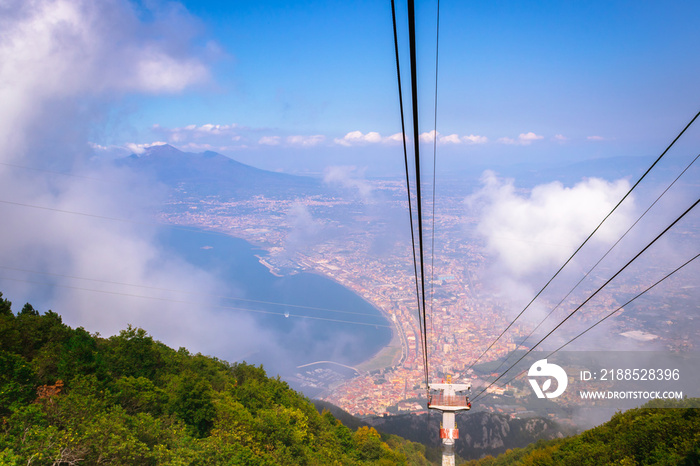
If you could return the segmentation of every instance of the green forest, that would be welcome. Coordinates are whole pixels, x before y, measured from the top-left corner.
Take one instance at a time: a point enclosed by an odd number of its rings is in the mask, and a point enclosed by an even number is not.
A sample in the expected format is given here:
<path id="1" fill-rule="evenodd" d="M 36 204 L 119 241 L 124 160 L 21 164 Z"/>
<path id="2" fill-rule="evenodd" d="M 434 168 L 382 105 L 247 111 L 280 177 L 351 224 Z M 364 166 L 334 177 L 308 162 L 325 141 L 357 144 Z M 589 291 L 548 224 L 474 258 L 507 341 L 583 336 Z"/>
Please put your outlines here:
<path id="1" fill-rule="evenodd" d="M 63 323 L 59 314 L 49 311 L 41 314 L 28 303 L 16 315 L 0 292 L 0 464 L 5 465 L 296 465 L 427 465 L 424 446 L 393 436 L 379 434 L 374 428 L 363 426 L 354 431 L 342 425 L 330 412 L 319 413 L 310 402 L 278 378 L 269 378 L 263 368 L 243 363 L 234 364 L 181 349 L 175 350 L 155 340 L 144 329 L 130 327 L 109 338 L 102 338 L 81 328 L 73 329 Z"/>
<path id="2" fill-rule="evenodd" d="M 534 466 L 547 466 L 570 465 L 575 466 L 624 465 L 628 466 L 643 465 L 678 465 L 691 466 L 700 464 L 700 399 L 696 398 L 682 400 L 654 400 L 639 408 L 615 414 L 610 421 L 575 436 L 547 441 L 541 440 L 524 448 L 510 450 L 496 458 L 489 456 L 481 459 L 466 462 L 461 466 L 509 466 L 513 465 Z"/>

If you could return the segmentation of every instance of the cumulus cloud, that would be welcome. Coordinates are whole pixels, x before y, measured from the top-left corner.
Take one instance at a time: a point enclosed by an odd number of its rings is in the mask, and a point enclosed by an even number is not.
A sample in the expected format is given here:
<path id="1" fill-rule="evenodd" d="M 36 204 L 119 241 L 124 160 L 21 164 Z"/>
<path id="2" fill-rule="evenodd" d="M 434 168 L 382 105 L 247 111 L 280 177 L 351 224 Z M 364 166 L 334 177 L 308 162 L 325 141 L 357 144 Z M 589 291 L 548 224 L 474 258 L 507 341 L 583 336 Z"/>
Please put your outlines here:
<path id="1" fill-rule="evenodd" d="M 6 148 L 5 155 L 27 150 L 27 128 L 48 112 L 55 111 L 51 106 L 66 104 L 60 100 L 77 96 L 105 96 L 128 92 L 146 92 L 150 93 L 177 92 L 192 84 L 205 81 L 208 77 L 207 68 L 201 61 L 169 46 L 164 41 L 166 33 L 176 38 L 175 31 L 157 30 L 163 20 L 181 24 L 186 13 L 174 10 L 154 10 L 155 22 L 150 25 L 141 23 L 131 3 L 121 0 L 108 0 L 97 2 L 82 0 L 10 0 L 4 3 L 0 23 L 0 64 L 0 99 L 3 103 L 0 114 L 4 123 L 0 129 L 0 147 Z M 85 109 L 63 107 L 63 113 L 78 112 Z M 183 27 L 182 34 L 187 35 Z"/>
<path id="2" fill-rule="evenodd" d="M 392 143 L 400 143 L 402 142 L 404 138 L 402 133 L 396 133 L 386 138 L 387 142 Z"/>
<path id="3" fill-rule="evenodd" d="M 453 134 L 445 136 L 434 130 L 429 131 L 431 132 L 425 132 L 420 135 L 420 141 L 426 143 L 430 143 L 434 142 L 437 137 L 438 144 L 460 144 L 462 141 L 457 134 Z"/>
<path id="4" fill-rule="evenodd" d="M 385 137 L 381 136 L 380 133 L 374 132 L 363 133 L 360 131 L 353 131 L 348 133 L 342 138 L 335 138 L 334 143 L 348 147 L 358 145 L 379 144 L 377 143 L 388 144 L 392 144 L 401 143 L 403 138 L 402 133 L 398 133 Z M 456 134 L 443 135 L 438 132 L 433 130 L 419 134 L 419 140 L 424 143 L 432 143 L 437 136 L 437 144 L 483 144 L 488 142 L 488 138 L 484 136 L 471 135 L 465 136 L 460 136 Z"/>
<path id="5" fill-rule="evenodd" d="M 594 141 L 602 141 L 606 139 L 604 138 L 596 135 L 592 135 L 587 137 L 587 140 Z"/>
<path id="6" fill-rule="evenodd" d="M 529 145 L 533 142 L 544 138 L 544 136 L 536 134 L 532 132 L 525 133 L 521 133 L 516 139 L 506 137 L 501 138 L 497 141 L 504 144 L 515 145 Z"/>
<path id="7" fill-rule="evenodd" d="M 145 150 L 151 147 L 168 144 L 166 142 L 156 141 L 157 142 L 140 144 L 132 143 L 128 143 L 124 146 L 132 153 L 137 154 L 141 154 L 145 152 Z"/>
<path id="8" fill-rule="evenodd" d="M 348 146 L 369 144 L 382 142 L 384 140 L 378 132 L 369 132 L 364 134 L 360 131 L 353 131 L 348 133 L 342 138 L 335 138 L 334 141 L 337 144 L 349 147 Z"/>
<path id="9" fill-rule="evenodd" d="M 555 141 L 562 143 L 568 141 L 569 139 L 565 136 L 561 134 L 556 134 L 552 139 Z"/>
<path id="10" fill-rule="evenodd" d="M 584 180 L 569 188 L 557 182 L 536 186 L 528 193 L 517 192 L 513 180 L 501 180 L 492 172 L 486 172 L 482 178 L 482 188 L 466 200 L 468 207 L 478 210 L 480 219 L 476 231 L 485 240 L 487 250 L 507 273 L 518 278 L 541 269 L 562 263 L 615 205 L 629 189 L 629 184 L 625 179 L 612 182 L 594 178 Z M 591 241 L 606 244 L 617 239 L 625 227 L 629 225 L 633 207 L 633 203 L 626 203 L 620 209 L 617 216 L 596 234 Z"/>
<path id="11" fill-rule="evenodd" d="M 484 144 L 488 142 L 488 138 L 484 136 L 480 136 L 471 134 L 473 135 L 464 136 L 461 138 L 464 143 L 471 144 Z"/>

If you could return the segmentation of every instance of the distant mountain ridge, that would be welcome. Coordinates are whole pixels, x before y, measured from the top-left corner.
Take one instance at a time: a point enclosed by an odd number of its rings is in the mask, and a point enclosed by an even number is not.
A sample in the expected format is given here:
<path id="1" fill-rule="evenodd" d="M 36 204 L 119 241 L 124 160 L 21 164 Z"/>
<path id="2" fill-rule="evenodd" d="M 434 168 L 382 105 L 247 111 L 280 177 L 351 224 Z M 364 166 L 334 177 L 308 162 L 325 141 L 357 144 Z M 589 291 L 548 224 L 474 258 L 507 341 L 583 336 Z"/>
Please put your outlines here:
<path id="1" fill-rule="evenodd" d="M 460 437 L 455 446 L 456 453 L 465 460 L 474 459 L 487 455 L 497 455 L 513 448 L 521 448 L 539 440 L 560 438 L 572 434 L 574 430 L 559 424 L 555 421 L 539 417 L 525 418 L 511 418 L 504 414 L 475 411 L 456 417 L 457 426 L 460 432 Z M 435 413 L 421 415 L 405 414 L 367 419 L 363 420 L 380 432 L 400 436 L 408 440 L 421 443 L 430 448 L 440 448 L 441 442 L 439 435 L 440 421 L 441 417 Z"/>
<path id="2" fill-rule="evenodd" d="M 165 185 L 202 196 L 218 195 L 228 197 L 250 197 L 264 193 L 269 197 L 287 197 L 294 195 L 316 193 L 321 187 L 321 181 L 313 178 L 268 171 L 244 164 L 221 154 L 211 151 L 199 153 L 184 152 L 168 144 L 149 147 L 141 154 L 133 154 L 117 161 L 118 166 L 125 166 L 150 175 Z"/>

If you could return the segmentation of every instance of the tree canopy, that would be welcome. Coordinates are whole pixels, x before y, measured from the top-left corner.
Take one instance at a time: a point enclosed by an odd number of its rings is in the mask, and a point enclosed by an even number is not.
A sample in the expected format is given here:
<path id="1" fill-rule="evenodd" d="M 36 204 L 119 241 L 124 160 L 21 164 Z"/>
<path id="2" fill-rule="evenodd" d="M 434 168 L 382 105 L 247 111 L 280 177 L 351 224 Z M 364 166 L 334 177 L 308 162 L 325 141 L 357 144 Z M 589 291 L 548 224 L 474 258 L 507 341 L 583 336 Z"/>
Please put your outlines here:
<path id="1" fill-rule="evenodd" d="M 144 329 L 129 327 L 112 337 L 102 338 L 81 328 L 73 329 L 65 325 L 59 315 L 51 311 L 41 314 L 28 303 L 15 316 L 9 302 L 0 295 L 0 465 L 102 464 L 137 465 L 302 465 L 325 464 L 428 465 L 423 446 L 364 427 L 354 431 L 344 426 L 328 412 L 319 413 L 309 400 L 293 390 L 282 379 L 268 377 L 263 368 L 243 363 L 231 363 L 199 354 L 193 355 L 183 348 L 176 351 L 155 340 Z"/>

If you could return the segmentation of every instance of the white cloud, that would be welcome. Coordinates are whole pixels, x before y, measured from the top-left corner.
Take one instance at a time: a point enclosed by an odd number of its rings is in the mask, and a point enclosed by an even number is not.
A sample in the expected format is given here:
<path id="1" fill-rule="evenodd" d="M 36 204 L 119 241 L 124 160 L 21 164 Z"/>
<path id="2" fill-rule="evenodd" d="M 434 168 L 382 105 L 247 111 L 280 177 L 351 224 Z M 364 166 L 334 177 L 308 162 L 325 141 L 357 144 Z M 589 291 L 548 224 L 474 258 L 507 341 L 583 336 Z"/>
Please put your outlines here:
<path id="1" fill-rule="evenodd" d="M 239 126 L 236 124 L 223 125 L 217 124 L 205 124 L 198 127 L 195 125 L 191 125 L 186 128 L 196 131 L 197 132 L 218 135 L 226 134 L 228 135 L 235 131 Z"/>
<path id="2" fill-rule="evenodd" d="M 517 139 L 506 137 L 499 138 L 498 141 L 499 143 L 513 145 L 529 145 L 533 142 L 544 138 L 544 136 L 536 134 L 532 132 L 518 134 L 519 135 Z"/>
<path id="3" fill-rule="evenodd" d="M 360 131 L 353 131 L 348 133 L 342 138 L 335 138 L 334 143 L 348 147 L 355 145 L 361 145 L 381 143 L 389 143 L 399 141 L 401 140 L 401 135 L 394 135 L 387 137 L 383 137 L 377 132 L 369 132 L 365 134 Z"/>
<path id="4" fill-rule="evenodd" d="M 420 136 L 420 141 L 424 143 L 430 143 L 434 142 L 437 133 L 437 143 L 440 144 L 483 144 L 489 141 L 487 137 L 471 135 L 461 137 L 457 134 L 443 135 L 432 129 L 431 131 L 422 133 Z"/>
<path id="5" fill-rule="evenodd" d="M 518 140 L 521 144 L 526 145 L 527 145 L 534 141 L 540 140 L 544 138 L 544 136 L 538 135 L 532 132 L 527 132 L 529 133 L 522 133 L 518 136 Z"/>
<path id="6" fill-rule="evenodd" d="M 171 21 L 179 26 L 187 24 L 186 13 L 172 9 L 165 11 L 152 10 L 154 19 L 148 25 L 141 22 L 131 3 L 121 0 L 104 0 L 97 2 L 89 0 L 8 0 L 3 3 L 0 25 L 0 100 L 3 104 L 0 110 L 0 118 L 5 123 L 0 130 L 0 146 L 14 153 L 27 149 L 27 141 L 24 129 L 37 118 L 47 117 L 47 108 L 61 100 L 81 96 L 102 95 L 137 91 L 151 93 L 178 92 L 191 85 L 208 79 L 208 70 L 202 62 L 166 45 L 169 38 L 189 35 L 185 26 L 174 30 L 163 21 Z M 77 109 L 63 107 L 64 115 Z"/>
<path id="7" fill-rule="evenodd" d="M 292 254 L 316 244 L 323 230 L 323 225 L 320 221 L 313 218 L 313 216 L 306 205 L 299 203 L 294 203 L 287 213 L 286 219 L 290 229 L 285 239 L 284 246 L 285 253 Z"/>
<path id="8" fill-rule="evenodd" d="M 458 135 L 454 134 L 449 136 L 443 136 L 438 132 L 431 130 L 432 131 L 422 133 L 419 138 L 421 142 L 426 143 L 430 143 L 434 142 L 437 134 L 437 140 L 438 144 L 446 143 L 454 143 L 456 139 L 456 143 L 460 143 Z"/>
<path id="9" fill-rule="evenodd" d="M 365 201 L 370 201 L 373 189 L 371 185 L 365 178 L 365 170 L 352 166 L 332 166 L 325 168 L 323 182 L 332 185 L 338 185 L 347 188 L 356 189 L 361 198 Z"/>
<path id="10" fill-rule="evenodd" d="M 361 131 L 353 131 L 348 133 L 342 138 L 335 138 L 334 142 L 341 145 L 348 146 L 373 142 L 372 139 L 376 139 L 370 135 L 378 135 L 378 133 L 371 132 L 364 135 Z"/>
<path id="11" fill-rule="evenodd" d="M 140 144 L 130 143 L 125 144 L 125 147 L 134 154 L 140 154 L 144 153 L 146 149 L 155 146 L 163 145 L 167 144 L 166 142 L 156 141 L 157 142 Z"/>
<path id="12" fill-rule="evenodd" d="M 561 134 L 556 134 L 552 139 L 558 142 L 565 142 L 569 140 L 567 137 Z"/>
<path id="13" fill-rule="evenodd" d="M 469 136 L 464 136 L 462 137 L 462 141 L 468 144 L 484 144 L 488 142 L 488 138 L 484 136 L 472 135 L 467 135 Z"/>
<path id="14" fill-rule="evenodd" d="M 480 213 L 477 231 L 486 241 L 487 249 L 510 275 L 520 276 L 537 271 L 544 267 L 561 264 L 597 225 L 629 189 L 629 184 L 625 179 L 612 182 L 594 178 L 587 179 L 569 188 L 557 182 L 536 186 L 528 193 L 518 193 L 512 180 L 498 179 L 493 172 L 486 172 L 482 178 L 482 188 L 475 194 L 466 199 L 467 205 Z M 591 240 L 595 243 L 609 243 L 617 238 L 629 221 L 634 204 L 630 202 L 622 205 L 614 219 L 610 219 L 606 228 L 602 228 Z"/>
<path id="15" fill-rule="evenodd" d="M 143 55 L 136 65 L 136 70 L 132 79 L 126 81 L 133 89 L 138 90 L 157 93 L 162 92 L 177 92 L 181 91 L 192 83 L 201 82 L 207 75 L 207 69 L 195 59 L 191 59 L 184 61 L 173 58 L 156 49 L 154 50 L 144 50 Z"/>
<path id="16" fill-rule="evenodd" d="M 445 144 L 460 144 L 462 141 L 458 135 L 456 134 L 453 134 L 445 136 L 440 136 L 438 140 L 438 143 Z"/>
<path id="17" fill-rule="evenodd" d="M 436 130 L 430 130 L 432 131 L 428 132 L 421 133 L 419 138 L 420 142 L 427 143 L 431 143 L 434 141 L 436 132 L 434 131 Z"/>
<path id="18" fill-rule="evenodd" d="M 587 139 L 591 141 L 602 141 L 606 139 L 600 136 L 594 135 L 592 136 L 588 136 Z"/>
<path id="19" fill-rule="evenodd" d="M 392 143 L 401 143 L 403 140 L 403 134 L 401 133 L 396 133 L 392 135 L 387 137 L 387 142 Z"/>

